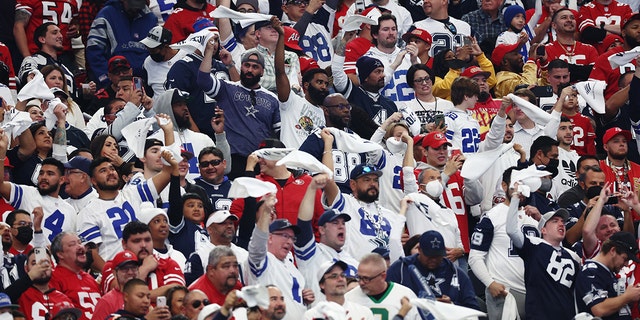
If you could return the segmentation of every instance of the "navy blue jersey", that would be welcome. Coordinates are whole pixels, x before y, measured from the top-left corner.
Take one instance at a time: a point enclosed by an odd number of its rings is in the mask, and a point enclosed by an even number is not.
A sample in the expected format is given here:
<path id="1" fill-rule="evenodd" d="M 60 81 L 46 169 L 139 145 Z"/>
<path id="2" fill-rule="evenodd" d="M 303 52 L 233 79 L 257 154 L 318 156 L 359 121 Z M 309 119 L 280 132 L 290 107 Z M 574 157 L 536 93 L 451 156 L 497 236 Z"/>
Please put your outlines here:
<path id="1" fill-rule="evenodd" d="M 564 247 L 555 248 L 541 238 L 526 236 L 520 254 L 525 263 L 525 284 L 527 292 L 525 303 L 526 319 L 541 320 L 571 319 L 575 316 L 574 299 L 573 294 L 576 276 L 579 270 L 579 257 Z"/>
<path id="2" fill-rule="evenodd" d="M 199 67 L 203 59 L 193 54 L 188 54 L 172 66 L 167 75 L 165 86 L 166 89 L 176 88 L 189 93 L 190 97 L 188 104 L 189 111 L 200 131 L 214 138 L 214 132 L 211 126 L 211 118 L 215 115 L 216 100 L 208 97 L 198 85 L 196 81 Z M 219 61 L 214 59 L 212 62 L 212 69 L 211 73 L 219 79 L 229 79 L 228 69 Z"/>
<path id="3" fill-rule="evenodd" d="M 347 98 L 349 102 L 360 107 L 365 110 L 376 124 L 380 125 L 390 116 L 399 110 L 396 105 L 392 100 L 380 94 L 377 100 L 374 99 L 360 87 L 355 87 L 350 81 L 346 91 L 348 94 Z M 349 87 L 351 91 L 349 93 Z"/>
<path id="4" fill-rule="evenodd" d="M 170 226 L 169 241 L 175 250 L 180 251 L 186 258 L 197 249 L 199 243 L 204 242 L 209 242 L 209 237 L 207 231 L 200 226 L 188 220 L 183 219 L 181 225 L 176 227 Z"/>
<path id="5" fill-rule="evenodd" d="M 624 282 L 620 286 L 616 277 L 607 267 L 596 261 L 592 260 L 588 260 L 582 268 L 576 279 L 575 293 L 577 306 L 579 312 L 586 312 L 591 313 L 591 308 L 609 298 L 614 298 L 625 292 Z M 629 305 L 626 305 L 617 312 L 607 317 L 602 317 L 603 320 L 608 320 L 631 319 L 631 311 Z"/>
<path id="6" fill-rule="evenodd" d="M 208 196 L 210 201 L 213 206 L 213 212 L 220 210 L 230 210 L 232 201 L 228 196 L 229 191 L 231 187 L 232 183 L 225 175 L 223 182 L 221 184 L 217 185 L 212 184 L 205 181 L 200 177 L 196 178 L 194 182 L 198 186 L 202 187 L 205 191 Z"/>
<path id="7" fill-rule="evenodd" d="M 386 160 L 385 152 L 381 152 L 374 156 L 370 156 L 366 153 L 357 153 L 347 152 L 337 149 L 335 139 L 332 146 L 332 154 L 334 161 L 334 180 L 339 187 L 341 192 L 345 194 L 352 194 L 349 182 L 350 173 L 353 168 L 359 164 L 372 164 L 379 168 L 384 167 Z M 314 131 L 308 136 L 299 149 L 315 157 L 318 161 L 322 161 L 324 149 L 324 143 L 319 135 Z M 345 132 L 353 133 L 350 129 L 345 128 Z M 338 137 L 333 136 L 337 139 Z"/>
<path id="8" fill-rule="evenodd" d="M 454 304 L 475 309 L 479 309 L 475 295 L 475 291 L 467 274 L 458 268 L 449 260 L 444 258 L 439 266 L 434 270 L 428 270 L 418 261 L 417 254 L 411 256 L 401 258 L 394 262 L 389 268 L 387 272 L 387 281 L 398 283 L 410 288 L 420 298 L 430 298 L 432 293 L 437 298 L 442 297 L 444 295 L 449 296 L 451 300 Z M 429 288 L 424 288 L 427 284 Z"/>

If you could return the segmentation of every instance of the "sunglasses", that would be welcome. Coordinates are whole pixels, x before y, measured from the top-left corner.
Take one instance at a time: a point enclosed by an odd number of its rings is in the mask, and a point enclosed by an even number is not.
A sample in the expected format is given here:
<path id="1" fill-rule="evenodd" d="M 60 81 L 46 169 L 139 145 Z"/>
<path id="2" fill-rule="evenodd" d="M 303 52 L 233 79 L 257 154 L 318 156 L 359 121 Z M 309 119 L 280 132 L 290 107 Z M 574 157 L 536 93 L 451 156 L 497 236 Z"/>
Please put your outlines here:
<path id="1" fill-rule="evenodd" d="M 199 163 L 199 165 L 201 168 L 205 168 L 211 166 L 209 165 L 216 166 L 222 163 L 222 160 L 218 159 L 214 159 L 216 160 L 207 161 L 203 161 Z"/>
<path id="2" fill-rule="evenodd" d="M 196 300 L 191 303 L 191 306 L 195 309 L 199 308 L 201 305 L 206 306 L 210 304 L 209 300 L 207 299 L 203 299 L 205 300 Z"/>
<path id="3" fill-rule="evenodd" d="M 422 78 L 418 78 L 414 79 L 414 83 L 419 84 L 423 83 L 427 84 L 427 83 L 431 82 L 431 78 L 429 77 L 424 77 Z"/>
<path id="4" fill-rule="evenodd" d="M 324 107 L 331 108 L 338 108 L 340 110 L 352 110 L 352 106 L 349 104 L 339 104 L 335 105 L 328 105 Z"/>

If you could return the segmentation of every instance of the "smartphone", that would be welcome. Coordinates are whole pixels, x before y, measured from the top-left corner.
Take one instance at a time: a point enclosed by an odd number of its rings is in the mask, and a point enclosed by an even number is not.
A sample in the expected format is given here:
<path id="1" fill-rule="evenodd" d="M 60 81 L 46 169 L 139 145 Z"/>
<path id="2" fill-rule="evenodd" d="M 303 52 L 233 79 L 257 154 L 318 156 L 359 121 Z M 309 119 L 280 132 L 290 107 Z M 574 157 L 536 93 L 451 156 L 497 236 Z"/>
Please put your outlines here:
<path id="1" fill-rule="evenodd" d="M 137 90 L 142 90 L 143 88 L 143 82 L 142 78 L 138 77 L 133 77 L 134 89 Z"/>
<path id="2" fill-rule="evenodd" d="M 546 49 L 545 45 L 539 45 L 536 49 L 536 55 L 540 57 L 541 56 L 545 56 L 546 54 Z"/>
<path id="3" fill-rule="evenodd" d="M 459 149 L 451 149 L 450 153 L 451 153 L 450 159 L 451 158 L 457 157 L 456 156 L 461 154 L 461 150 Z"/>
<path id="4" fill-rule="evenodd" d="M 552 97 L 553 95 L 553 88 L 550 86 L 536 86 L 532 88 L 531 89 L 531 90 L 537 98 L 538 97 Z"/>
<path id="5" fill-rule="evenodd" d="M 48 260 L 49 258 L 47 254 L 46 249 L 42 247 L 38 247 L 34 248 L 36 263 L 40 262 L 42 260 Z"/>
<path id="6" fill-rule="evenodd" d="M 434 117 L 435 126 L 436 128 L 443 127 L 445 122 L 444 115 L 445 114 L 440 113 L 438 115 L 437 113 Z"/>
<path id="7" fill-rule="evenodd" d="M 466 46 L 471 46 L 472 44 L 471 38 L 467 36 L 464 36 L 463 39 L 463 45 Z"/>
<path id="8" fill-rule="evenodd" d="M 164 307 L 168 304 L 165 303 L 167 302 L 165 296 L 158 296 L 156 300 L 156 307 Z"/>

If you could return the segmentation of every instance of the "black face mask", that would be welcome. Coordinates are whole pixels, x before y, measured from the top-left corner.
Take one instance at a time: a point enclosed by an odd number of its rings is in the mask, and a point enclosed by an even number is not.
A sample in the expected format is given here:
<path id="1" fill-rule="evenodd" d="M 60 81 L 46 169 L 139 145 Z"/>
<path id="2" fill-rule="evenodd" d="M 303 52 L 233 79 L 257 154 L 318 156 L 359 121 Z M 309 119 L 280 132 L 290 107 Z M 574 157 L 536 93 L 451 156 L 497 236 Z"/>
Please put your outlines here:
<path id="1" fill-rule="evenodd" d="M 548 163 L 545 167 L 546 167 L 545 170 L 551 173 L 553 178 L 554 177 L 557 176 L 558 172 L 559 159 L 550 159 Z"/>
<path id="2" fill-rule="evenodd" d="M 586 191 L 586 197 L 589 199 L 591 199 L 595 197 L 600 195 L 602 188 L 601 186 L 591 186 L 593 187 L 589 187 Z"/>
<path id="3" fill-rule="evenodd" d="M 159 53 L 154 53 L 149 55 L 152 60 L 156 62 L 160 62 L 164 61 L 164 55 L 163 55 Z"/>
<path id="4" fill-rule="evenodd" d="M 29 244 L 33 238 L 33 229 L 27 226 L 17 227 L 18 233 L 15 237 L 16 239 L 17 240 L 23 244 Z"/>
<path id="5" fill-rule="evenodd" d="M 11 247 L 12 243 L 10 242 L 4 242 L 3 240 L 2 245 L 3 251 L 8 251 Z"/>

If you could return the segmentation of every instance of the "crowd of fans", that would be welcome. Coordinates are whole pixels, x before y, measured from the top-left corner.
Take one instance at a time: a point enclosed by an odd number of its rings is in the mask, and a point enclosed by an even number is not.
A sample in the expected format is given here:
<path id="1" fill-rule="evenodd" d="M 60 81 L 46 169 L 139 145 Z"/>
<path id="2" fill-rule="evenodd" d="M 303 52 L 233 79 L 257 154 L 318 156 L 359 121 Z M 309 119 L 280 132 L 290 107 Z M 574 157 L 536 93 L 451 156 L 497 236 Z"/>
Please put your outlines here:
<path id="1" fill-rule="evenodd" d="M 0 6 L 0 169 L 1 220 L 0 317 L 19 319 L 288 319 L 462 319 L 481 311 L 489 319 L 640 319 L 640 276 L 637 227 L 640 220 L 640 152 L 640 67 L 640 1 L 628 0 L 282 0 L 4 0 Z"/>

